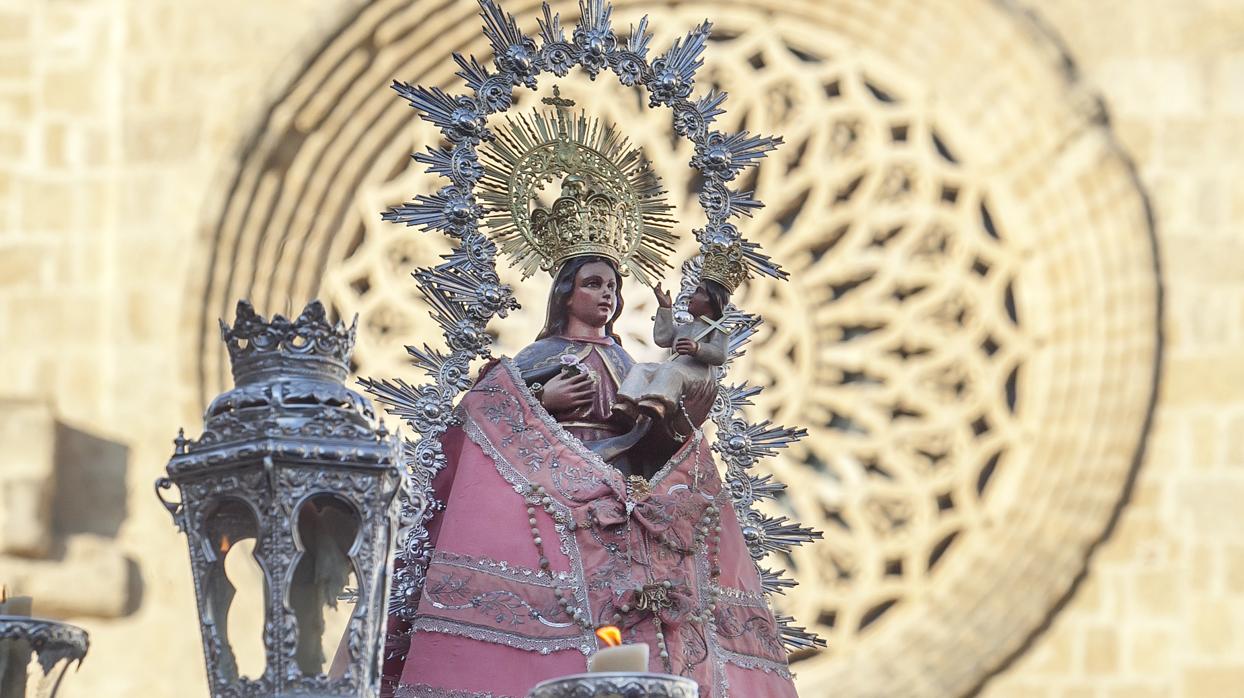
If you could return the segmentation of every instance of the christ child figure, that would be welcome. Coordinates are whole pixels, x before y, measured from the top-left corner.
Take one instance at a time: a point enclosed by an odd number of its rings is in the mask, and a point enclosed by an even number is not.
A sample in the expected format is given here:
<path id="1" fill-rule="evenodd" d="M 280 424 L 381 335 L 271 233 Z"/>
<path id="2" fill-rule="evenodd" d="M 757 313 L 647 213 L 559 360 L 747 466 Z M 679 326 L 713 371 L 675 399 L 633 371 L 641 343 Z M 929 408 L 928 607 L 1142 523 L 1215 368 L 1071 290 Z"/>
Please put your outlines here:
<path id="1" fill-rule="evenodd" d="M 674 325 L 671 295 L 658 284 L 654 290 L 658 306 L 653 333 L 654 342 L 660 347 L 673 349 L 671 357 L 660 363 L 637 363 L 628 372 L 616 396 L 613 411 L 634 421 L 646 415 L 658 423 L 678 423 L 684 426 L 698 426 L 704 419 L 716 396 L 718 386 L 712 369 L 726 361 L 728 335 L 720 321 L 730 297 L 727 289 L 717 281 L 704 279 L 688 301 L 688 310 L 694 319 L 686 324 Z"/>

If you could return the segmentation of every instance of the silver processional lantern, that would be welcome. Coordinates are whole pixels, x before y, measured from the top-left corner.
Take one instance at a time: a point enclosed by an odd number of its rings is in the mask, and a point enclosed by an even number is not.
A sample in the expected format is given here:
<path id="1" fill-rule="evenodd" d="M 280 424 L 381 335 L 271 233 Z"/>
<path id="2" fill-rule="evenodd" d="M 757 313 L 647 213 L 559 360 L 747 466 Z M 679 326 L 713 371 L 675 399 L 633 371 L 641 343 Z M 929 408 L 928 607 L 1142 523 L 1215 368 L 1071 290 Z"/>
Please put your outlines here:
<path id="1" fill-rule="evenodd" d="M 328 322 L 322 304 L 313 301 L 294 322 L 278 315 L 267 321 L 242 300 L 233 327 L 220 323 L 230 356 L 235 388 L 218 396 L 206 410 L 203 434 L 196 440 L 178 436 L 166 477 L 156 481 L 157 492 L 188 540 L 209 682 L 213 696 L 374 696 L 378 693 L 389 578 L 387 572 L 396 533 L 395 496 L 402 479 L 399 470 L 400 439 L 378 424 L 370 402 L 344 385 L 356 328 Z M 231 645 L 228 620 L 236 589 L 225 573 L 225 559 L 232 547 L 253 538 L 253 556 L 262 574 L 264 667 L 252 677 L 239 675 L 237 649 Z M 325 638 L 325 610 L 354 601 L 343 631 Z M 162 492 L 176 484 L 180 490 L 181 502 L 165 502 Z M 358 587 L 346 588 L 352 574 Z"/>

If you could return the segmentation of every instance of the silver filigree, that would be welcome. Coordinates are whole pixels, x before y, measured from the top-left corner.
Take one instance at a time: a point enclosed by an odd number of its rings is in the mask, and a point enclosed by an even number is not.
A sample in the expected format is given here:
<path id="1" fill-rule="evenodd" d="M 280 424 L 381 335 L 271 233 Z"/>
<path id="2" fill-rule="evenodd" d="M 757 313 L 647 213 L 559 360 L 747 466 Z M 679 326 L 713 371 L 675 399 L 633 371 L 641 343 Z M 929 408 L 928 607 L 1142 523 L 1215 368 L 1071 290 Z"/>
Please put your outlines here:
<path id="1" fill-rule="evenodd" d="M 365 388 L 419 432 L 419 440 L 407 445 L 411 484 L 402 509 L 404 531 L 399 554 L 404 562 L 394 574 L 393 613 L 411 621 L 430 553 L 425 523 L 439 509 L 430 482 L 445 464 L 439 438 L 456 420 L 448 408 L 467 386 L 471 360 L 489 355 L 488 321 L 516 307 L 510 289 L 496 281 L 496 248 L 477 228 L 484 215 L 474 197 L 482 171 L 476 147 L 493 136 L 483 118 L 509 106 L 511 85 L 533 87 L 541 71 L 562 77 L 578 64 L 591 79 L 610 68 L 624 85 L 646 88 L 651 108 L 669 107 L 676 132 L 695 146 L 690 165 L 704 176 L 705 186 L 698 199 L 708 223 L 697 235 L 702 251 L 721 244 L 738 244 L 751 270 L 780 280 L 786 273 L 726 219 L 748 215 L 762 205 L 751 192 L 733 191 L 726 185 L 780 143 L 780 138 L 709 130 L 727 96 L 715 90 L 693 102 L 694 81 L 711 27 L 706 21 L 648 63 L 651 34 L 646 17 L 633 27 L 625 41 L 613 33 L 610 4 L 602 0 L 579 0 L 579 21 L 568 38 L 559 18 L 545 2 L 537 19 L 539 43 L 520 34 L 515 21 L 495 0 L 478 0 L 499 73 L 490 74 L 476 58 L 454 56 L 470 94 L 454 96 L 437 87 L 415 87 L 396 81 L 393 88 L 419 110 L 422 117 L 439 127 L 449 145 L 413 156 L 431 172 L 448 178 L 449 186 L 386 212 L 385 219 L 447 233 L 457 244 L 441 265 L 414 273 L 419 286 L 447 340 L 448 355 L 422 346 L 407 349 L 433 383 L 418 387 L 400 381 L 364 380 Z M 803 430 L 748 422 L 739 411 L 760 388 L 726 387 L 712 413 L 720 434 L 715 448 L 726 462 L 729 488 L 743 519 L 755 522 L 753 557 L 815 538 L 818 534 L 781 520 L 767 523 L 750 509 L 759 500 L 779 495 L 782 485 L 746 472 L 757 461 L 803 436 Z M 761 319 L 731 308 L 728 319 L 736 329 L 729 342 L 730 357 L 738 357 Z M 686 298 L 698 282 L 699 267 L 684 267 L 683 290 L 677 307 L 684 311 Z M 762 570 L 764 589 L 779 593 L 790 581 Z"/>
<path id="2" fill-rule="evenodd" d="M 694 29 L 683 39 L 676 39 L 666 53 L 652 62 L 650 75 L 646 83 L 650 95 L 649 107 L 670 106 L 689 97 L 693 89 L 695 72 L 704 64 L 700 56 L 706 45 L 707 38 L 711 30 L 711 23 L 706 21 Z"/>
<path id="3" fill-rule="evenodd" d="M 699 688 L 695 681 L 683 677 L 643 672 L 602 672 L 572 675 L 538 683 L 528 694 L 528 698 L 698 698 Z"/>
<path id="4" fill-rule="evenodd" d="M 39 695 L 53 698 L 70 666 L 79 665 L 89 650 L 89 639 L 87 633 L 81 628 L 61 622 L 20 616 L 0 615 L 0 647 L 5 647 L 9 657 L 23 662 L 20 667 L 8 666 L 9 670 L 24 670 L 29 662 L 29 658 L 32 654 L 43 675 L 39 685 Z M 25 656 L 21 656 L 14 651 L 24 646 Z M 23 689 L 30 688 L 28 683 Z"/>
<path id="5" fill-rule="evenodd" d="M 581 18 L 572 35 L 575 44 L 578 48 L 580 64 L 591 79 L 595 79 L 599 72 L 608 66 L 613 53 L 617 50 L 618 40 L 611 29 L 611 19 L 612 5 L 602 0 L 579 0 L 579 6 Z"/>
<path id="6" fill-rule="evenodd" d="M 204 433 L 197 439 L 177 438 L 167 477 L 157 480 L 157 494 L 188 541 L 211 695 L 234 697 L 300 694 L 326 696 L 378 696 L 387 603 L 387 573 L 396 531 L 395 496 L 401 485 L 401 439 L 379 424 L 368 400 L 344 386 L 356 328 L 328 322 L 323 307 L 315 301 L 293 322 L 278 315 L 267 321 L 241 300 L 234 326 L 221 325 L 232 361 L 236 387 L 215 399 L 205 413 Z M 224 572 L 224 557 L 241 539 L 256 538 L 254 557 L 263 575 L 265 669 L 258 678 L 242 677 L 225 628 L 235 589 Z M 335 604 L 351 571 L 358 581 L 350 595 L 356 600 L 343 640 L 344 672 L 330 674 L 320 650 L 324 605 Z M 419 491 L 404 498 L 404 506 L 427 506 Z M 182 501 L 169 503 L 162 494 L 177 485 Z"/>
<path id="7" fill-rule="evenodd" d="M 516 85 L 522 84 L 533 90 L 536 86 L 537 75 L 542 71 L 541 56 L 534 40 L 526 36 L 518 29 L 516 19 L 491 0 L 479 0 L 480 15 L 484 22 L 484 34 L 489 40 L 493 49 L 495 62 L 501 74 L 509 77 L 511 84 Z"/>

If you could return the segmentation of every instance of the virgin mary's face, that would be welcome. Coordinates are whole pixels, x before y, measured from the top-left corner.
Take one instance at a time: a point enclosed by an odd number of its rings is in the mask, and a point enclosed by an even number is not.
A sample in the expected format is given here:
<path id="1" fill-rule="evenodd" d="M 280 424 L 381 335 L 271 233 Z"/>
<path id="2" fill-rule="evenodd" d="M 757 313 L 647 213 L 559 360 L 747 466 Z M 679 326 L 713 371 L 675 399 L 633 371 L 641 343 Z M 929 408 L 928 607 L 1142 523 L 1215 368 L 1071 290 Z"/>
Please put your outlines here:
<path id="1" fill-rule="evenodd" d="M 586 325 L 593 327 L 603 327 L 612 319 L 617 303 L 618 280 L 616 273 L 610 265 L 604 262 L 589 262 L 577 271 L 574 282 L 574 288 L 567 302 L 568 314 Z"/>

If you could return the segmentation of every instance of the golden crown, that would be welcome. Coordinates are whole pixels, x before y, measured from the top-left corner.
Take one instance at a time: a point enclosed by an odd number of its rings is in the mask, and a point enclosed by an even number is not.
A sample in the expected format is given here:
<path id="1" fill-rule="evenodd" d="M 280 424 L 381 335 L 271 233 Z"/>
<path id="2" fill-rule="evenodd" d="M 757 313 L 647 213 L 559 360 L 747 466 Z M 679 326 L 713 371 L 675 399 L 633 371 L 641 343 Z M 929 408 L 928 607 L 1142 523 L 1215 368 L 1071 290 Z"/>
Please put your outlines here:
<path id="1" fill-rule="evenodd" d="M 593 181 L 578 175 L 569 175 L 563 179 L 560 196 L 548 207 L 535 206 L 530 215 L 531 237 L 539 249 L 548 250 L 555 266 L 566 259 L 586 255 L 598 255 L 606 257 L 621 265 L 623 252 L 628 246 L 628 222 L 620 201 L 607 190 L 602 188 Z"/>
<path id="2" fill-rule="evenodd" d="M 527 278 L 539 268 L 555 274 L 565 260 L 582 255 L 600 255 L 614 261 L 623 274 L 631 274 L 642 283 L 652 286 L 670 266 L 667 259 L 677 238 L 670 230 L 673 223 L 660 181 L 639 148 L 631 147 L 614 127 L 561 108 L 552 113 L 533 112 L 530 116 L 507 117 L 507 125 L 496 129 L 496 138 L 479 149 L 484 172 L 478 187 L 487 231 Z M 539 203 L 546 185 L 561 179 L 560 195 L 549 205 Z"/>
<path id="3" fill-rule="evenodd" d="M 713 245 L 708 251 L 704 253 L 700 278 L 715 281 L 723 285 L 731 295 L 750 275 L 749 268 L 742 250 L 736 243 L 728 245 Z"/>

